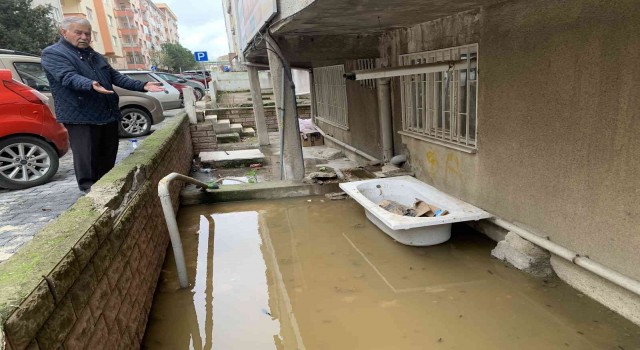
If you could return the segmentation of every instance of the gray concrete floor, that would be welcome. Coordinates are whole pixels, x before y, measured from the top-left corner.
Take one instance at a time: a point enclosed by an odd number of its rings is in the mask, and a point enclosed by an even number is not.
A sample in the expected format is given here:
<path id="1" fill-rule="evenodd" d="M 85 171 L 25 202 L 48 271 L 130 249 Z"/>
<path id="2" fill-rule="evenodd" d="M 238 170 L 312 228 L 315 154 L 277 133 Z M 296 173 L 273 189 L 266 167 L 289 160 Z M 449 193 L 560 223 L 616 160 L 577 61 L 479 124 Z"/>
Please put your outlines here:
<path id="1" fill-rule="evenodd" d="M 48 223 L 56 218 L 78 200 L 83 194 L 77 187 L 73 165 L 72 151 L 61 158 L 58 173 L 46 184 L 22 190 L 10 190 L 0 189 L 0 263 L 6 260 L 28 242 Z M 131 149 L 128 139 L 121 139 L 116 162 L 119 162 L 131 153 Z M 183 109 L 165 111 L 165 117 L 173 117 Z M 167 123 L 163 122 L 153 126 L 152 131 L 162 128 Z M 144 142 L 145 137 L 140 137 L 139 143 Z"/>

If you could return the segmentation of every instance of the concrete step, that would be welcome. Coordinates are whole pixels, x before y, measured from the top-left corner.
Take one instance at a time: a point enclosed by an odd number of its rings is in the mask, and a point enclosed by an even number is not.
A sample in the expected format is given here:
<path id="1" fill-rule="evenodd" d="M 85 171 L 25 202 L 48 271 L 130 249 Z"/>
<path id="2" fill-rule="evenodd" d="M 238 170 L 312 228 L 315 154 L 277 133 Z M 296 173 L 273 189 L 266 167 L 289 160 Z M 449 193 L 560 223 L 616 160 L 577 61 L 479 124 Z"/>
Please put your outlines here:
<path id="1" fill-rule="evenodd" d="M 230 124 L 230 132 L 234 132 L 240 134 L 242 133 L 243 129 L 243 128 L 242 124 L 236 123 L 232 124 Z"/>
<path id="2" fill-rule="evenodd" d="M 219 120 L 213 124 L 215 130 L 217 134 L 222 134 L 229 133 L 231 130 L 230 125 L 231 125 L 229 120 L 227 119 L 225 120 Z"/>
<path id="3" fill-rule="evenodd" d="M 264 154 L 258 149 L 250 149 L 248 150 L 222 151 L 212 151 L 200 152 L 199 156 L 203 165 L 213 167 L 227 167 L 225 168 L 245 167 L 255 163 L 264 164 L 265 160 Z"/>
<path id="4" fill-rule="evenodd" d="M 218 119 L 217 115 L 205 115 L 205 121 L 210 121 L 214 123 L 214 124 L 217 123 Z"/>
<path id="5" fill-rule="evenodd" d="M 251 127 L 246 127 L 242 129 L 241 136 L 252 137 L 256 136 L 256 134 L 255 130 Z"/>
<path id="6" fill-rule="evenodd" d="M 239 133 L 234 132 L 232 133 L 226 133 L 218 134 L 216 135 L 218 144 L 219 143 L 231 143 L 238 142 L 240 141 L 240 137 Z"/>

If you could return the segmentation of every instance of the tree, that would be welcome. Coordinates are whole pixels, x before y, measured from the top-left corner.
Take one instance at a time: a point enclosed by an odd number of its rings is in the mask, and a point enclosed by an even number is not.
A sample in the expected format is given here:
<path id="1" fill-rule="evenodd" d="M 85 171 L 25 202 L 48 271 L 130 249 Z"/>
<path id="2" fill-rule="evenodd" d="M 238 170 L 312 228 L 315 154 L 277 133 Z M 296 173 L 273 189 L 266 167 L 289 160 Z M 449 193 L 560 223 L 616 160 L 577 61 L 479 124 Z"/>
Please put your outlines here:
<path id="1" fill-rule="evenodd" d="M 162 45 L 162 51 L 161 53 L 160 62 L 162 65 L 167 67 L 174 72 L 178 72 L 182 70 L 188 70 L 197 67 L 197 64 L 194 57 L 193 53 L 189 50 L 185 48 L 178 43 L 166 43 Z"/>
<path id="2" fill-rule="evenodd" d="M 43 49 L 56 41 L 58 34 L 55 23 L 51 17 L 52 11 L 51 5 L 39 5 L 34 8 L 31 7 L 33 0 L 0 0 L 0 43 L 0 48 L 22 51 L 38 55 L 40 55 Z"/>

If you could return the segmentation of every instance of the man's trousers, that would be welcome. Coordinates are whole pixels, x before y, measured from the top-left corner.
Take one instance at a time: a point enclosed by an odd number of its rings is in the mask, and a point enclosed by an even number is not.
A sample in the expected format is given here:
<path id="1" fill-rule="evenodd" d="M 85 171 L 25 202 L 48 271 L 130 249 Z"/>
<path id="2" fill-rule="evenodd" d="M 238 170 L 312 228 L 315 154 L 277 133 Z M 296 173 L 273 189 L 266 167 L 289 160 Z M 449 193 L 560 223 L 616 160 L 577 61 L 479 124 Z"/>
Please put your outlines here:
<path id="1" fill-rule="evenodd" d="M 75 174 L 79 189 L 84 192 L 88 192 L 93 184 L 114 167 L 118 149 L 119 139 L 118 130 L 119 122 L 115 122 L 103 125 L 83 124 L 63 124 L 68 131 L 71 149 L 72 149 Z"/>

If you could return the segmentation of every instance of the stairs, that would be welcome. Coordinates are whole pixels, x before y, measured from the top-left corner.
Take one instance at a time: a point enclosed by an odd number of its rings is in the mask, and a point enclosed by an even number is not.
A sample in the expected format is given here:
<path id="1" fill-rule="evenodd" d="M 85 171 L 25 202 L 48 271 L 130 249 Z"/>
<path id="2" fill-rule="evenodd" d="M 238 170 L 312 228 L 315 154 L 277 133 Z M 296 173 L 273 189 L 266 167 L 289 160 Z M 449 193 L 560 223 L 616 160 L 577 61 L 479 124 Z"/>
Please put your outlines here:
<path id="1" fill-rule="evenodd" d="M 245 127 L 239 123 L 231 123 L 229 119 L 218 120 L 217 115 L 206 115 L 205 118 L 206 121 L 211 121 L 213 125 L 217 138 L 217 143 L 228 143 L 239 142 L 241 137 L 254 137 L 256 134 L 255 130 L 251 127 Z"/>

